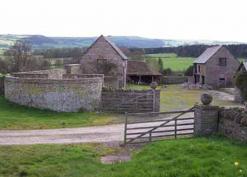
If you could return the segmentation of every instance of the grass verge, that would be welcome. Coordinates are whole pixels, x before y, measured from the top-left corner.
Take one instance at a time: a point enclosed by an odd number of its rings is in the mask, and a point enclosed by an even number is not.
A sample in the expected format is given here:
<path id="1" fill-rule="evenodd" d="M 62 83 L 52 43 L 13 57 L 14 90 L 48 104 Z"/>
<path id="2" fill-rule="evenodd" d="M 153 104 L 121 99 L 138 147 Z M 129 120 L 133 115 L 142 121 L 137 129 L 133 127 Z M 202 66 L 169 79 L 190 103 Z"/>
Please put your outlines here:
<path id="1" fill-rule="evenodd" d="M 55 112 L 47 110 L 41 110 L 24 106 L 17 105 L 8 101 L 2 96 L 0 96 L 0 129 L 39 129 L 62 128 L 77 127 L 88 126 L 103 125 L 115 123 L 118 123 L 122 121 L 121 116 L 112 114 L 102 113 L 89 112 L 69 113 L 63 113 Z"/>
<path id="2" fill-rule="evenodd" d="M 168 140 L 154 143 L 147 145 L 142 149 L 134 153 L 131 162 L 109 165 L 104 165 L 100 163 L 100 156 L 113 153 L 118 150 L 97 144 L 89 145 L 44 145 L 22 146 L 16 146 L 0 147 L 0 176 L 9 177 L 23 177 L 27 176 L 34 177 L 106 177 L 192 177 L 247 177 L 247 145 L 217 137 L 213 138 L 198 138 L 179 140 Z"/>

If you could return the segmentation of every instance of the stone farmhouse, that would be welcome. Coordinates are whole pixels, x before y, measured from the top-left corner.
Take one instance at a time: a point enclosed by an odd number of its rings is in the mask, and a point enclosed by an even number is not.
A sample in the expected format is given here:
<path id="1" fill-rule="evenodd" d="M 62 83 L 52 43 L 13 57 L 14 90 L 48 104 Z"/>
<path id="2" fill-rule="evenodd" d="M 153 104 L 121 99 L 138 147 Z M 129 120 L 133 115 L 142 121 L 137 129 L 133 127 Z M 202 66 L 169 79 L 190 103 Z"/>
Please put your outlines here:
<path id="1" fill-rule="evenodd" d="M 233 79 L 235 74 L 237 70 L 240 65 L 240 62 L 232 55 L 228 49 L 222 46 L 214 46 L 205 50 L 194 62 L 193 79 L 195 84 L 199 84 L 203 85 L 205 84 L 213 87 L 214 88 L 226 87 L 234 85 L 233 84 Z"/>

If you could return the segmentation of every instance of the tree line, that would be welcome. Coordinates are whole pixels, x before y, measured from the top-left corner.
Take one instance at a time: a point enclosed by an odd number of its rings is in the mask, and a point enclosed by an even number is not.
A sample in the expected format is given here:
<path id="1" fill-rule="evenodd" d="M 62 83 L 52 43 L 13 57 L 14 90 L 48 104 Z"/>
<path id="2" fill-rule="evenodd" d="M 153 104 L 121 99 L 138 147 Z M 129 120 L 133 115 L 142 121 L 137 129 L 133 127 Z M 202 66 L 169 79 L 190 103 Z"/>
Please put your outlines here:
<path id="1" fill-rule="evenodd" d="M 211 45 L 189 45 L 185 46 L 171 47 L 153 48 L 145 48 L 144 50 L 145 54 L 149 54 L 164 53 L 176 53 L 178 56 L 183 57 L 197 57 L 204 52 L 207 48 L 213 46 Z M 233 45 L 224 45 L 225 47 L 229 49 L 229 50 L 235 57 L 240 58 L 247 58 L 247 44 L 235 44 Z"/>

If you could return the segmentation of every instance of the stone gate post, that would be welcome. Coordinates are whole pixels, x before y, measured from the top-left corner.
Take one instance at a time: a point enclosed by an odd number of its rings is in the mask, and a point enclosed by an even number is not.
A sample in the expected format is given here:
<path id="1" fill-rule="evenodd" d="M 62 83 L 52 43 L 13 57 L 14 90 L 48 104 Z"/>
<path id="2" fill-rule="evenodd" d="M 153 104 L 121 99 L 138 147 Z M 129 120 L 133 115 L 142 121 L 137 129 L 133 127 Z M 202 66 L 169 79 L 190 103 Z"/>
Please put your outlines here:
<path id="1" fill-rule="evenodd" d="M 218 130 L 219 109 L 219 107 L 217 106 L 211 106 L 210 104 L 212 101 L 212 96 L 211 96 L 207 94 L 203 94 L 201 97 L 201 100 L 203 104 L 197 105 L 195 107 L 195 135 L 201 136 L 205 135 L 209 135 L 217 132 Z"/>

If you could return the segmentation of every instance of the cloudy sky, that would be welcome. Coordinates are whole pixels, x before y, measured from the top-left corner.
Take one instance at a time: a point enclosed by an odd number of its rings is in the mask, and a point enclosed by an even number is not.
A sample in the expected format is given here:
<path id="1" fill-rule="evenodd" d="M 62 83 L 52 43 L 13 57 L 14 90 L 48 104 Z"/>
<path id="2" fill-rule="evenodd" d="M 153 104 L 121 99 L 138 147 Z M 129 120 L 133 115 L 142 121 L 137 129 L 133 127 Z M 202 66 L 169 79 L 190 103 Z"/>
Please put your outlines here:
<path id="1" fill-rule="evenodd" d="M 101 34 L 108 35 L 120 35 L 124 36 L 129 35 L 153 38 L 176 39 L 195 39 L 231 41 L 236 41 L 247 42 L 247 0 L 0 0 L 1 4 L 0 9 L 1 24 L 0 27 L 0 34 L 41 34 L 49 36 L 97 36 Z"/>

